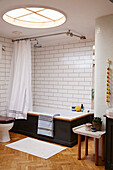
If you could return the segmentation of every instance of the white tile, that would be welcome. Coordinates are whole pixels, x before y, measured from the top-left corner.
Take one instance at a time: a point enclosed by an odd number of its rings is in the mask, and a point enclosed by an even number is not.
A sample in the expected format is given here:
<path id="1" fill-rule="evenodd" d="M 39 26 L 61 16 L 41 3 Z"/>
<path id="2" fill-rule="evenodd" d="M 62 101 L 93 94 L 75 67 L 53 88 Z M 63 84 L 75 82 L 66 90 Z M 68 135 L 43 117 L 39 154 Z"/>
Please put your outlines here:
<path id="1" fill-rule="evenodd" d="M 32 44 L 32 76 L 33 102 L 35 106 L 50 107 L 64 109 L 70 109 L 70 106 L 75 103 L 76 104 L 84 103 L 87 109 L 91 107 L 91 100 L 92 76 L 92 46 L 94 43 L 93 41 L 89 41 L 80 41 L 71 43 L 67 43 L 63 42 L 49 45 L 44 44 L 43 48 L 34 50 Z M 2 101 L 0 98 L 0 102 L 2 102 L 2 106 L 0 106 L 0 111 L 5 113 L 6 105 L 6 91 L 8 87 L 9 78 L 10 74 L 10 69 L 12 56 L 13 44 L 11 40 L 0 37 L 0 43 L 3 43 L 4 46 L 6 46 L 6 51 L 2 53 L 3 58 L 0 62 L 0 97 L 4 99 Z"/>

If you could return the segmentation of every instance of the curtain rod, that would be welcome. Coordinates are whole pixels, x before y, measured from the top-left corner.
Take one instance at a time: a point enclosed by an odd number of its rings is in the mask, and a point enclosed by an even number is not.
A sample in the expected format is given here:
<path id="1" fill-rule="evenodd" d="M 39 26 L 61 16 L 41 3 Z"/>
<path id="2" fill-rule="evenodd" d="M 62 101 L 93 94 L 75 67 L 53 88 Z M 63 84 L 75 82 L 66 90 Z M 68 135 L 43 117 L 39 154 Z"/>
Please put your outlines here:
<path id="1" fill-rule="evenodd" d="M 44 35 L 33 37 L 24 38 L 12 40 L 12 42 L 23 40 L 28 40 L 40 38 L 52 36 L 55 36 L 65 34 L 68 36 L 69 35 L 71 37 L 75 36 L 81 39 L 86 39 L 86 37 L 84 36 L 77 35 L 73 33 L 69 30 L 66 32 L 64 32 L 51 34 Z"/>

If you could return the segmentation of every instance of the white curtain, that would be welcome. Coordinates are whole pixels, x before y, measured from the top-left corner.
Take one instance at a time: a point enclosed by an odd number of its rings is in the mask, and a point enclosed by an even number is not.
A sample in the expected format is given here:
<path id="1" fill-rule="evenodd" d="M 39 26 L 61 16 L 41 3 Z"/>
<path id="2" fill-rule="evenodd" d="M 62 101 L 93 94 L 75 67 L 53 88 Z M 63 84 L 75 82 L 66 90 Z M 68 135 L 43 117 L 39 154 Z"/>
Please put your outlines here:
<path id="1" fill-rule="evenodd" d="M 8 106 L 8 116 L 14 117 L 17 119 L 26 119 L 27 117 L 27 112 L 30 110 L 32 110 L 32 101 L 31 82 L 31 45 L 29 40 L 25 41 L 14 42 L 14 47 L 12 60 L 11 67 L 11 72 L 9 85 Z"/>

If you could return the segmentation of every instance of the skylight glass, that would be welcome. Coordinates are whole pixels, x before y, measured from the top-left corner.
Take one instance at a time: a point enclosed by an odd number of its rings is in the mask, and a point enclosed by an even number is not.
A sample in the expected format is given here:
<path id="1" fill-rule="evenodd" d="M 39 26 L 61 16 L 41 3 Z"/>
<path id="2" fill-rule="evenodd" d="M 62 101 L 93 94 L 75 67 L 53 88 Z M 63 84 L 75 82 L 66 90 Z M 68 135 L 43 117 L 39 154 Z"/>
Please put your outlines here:
<path id="1" fill-rule="evenodd" d="M 35 14 L 31 14 L 31 15 L 24 16 L 20 18 L 22 21 L 26 20 L 24 21 L 34 22 L 38 22 L 36 21 L 41 22 L 46 22 L 50 21 L 50 20 L 41 16 Z"/>
<path id="2" fill-rule="evenodd" d="M 50 18 L 54 20 L 58 20 L 58 19 L 63 17 L 63 14 L 53 10 L 45 9 L 47 10 L 40 11 L 39 14 L 45 15 Z"/>
<path id="3" fill-rule="evenodd" d="M 62 24 L 66 21 L 66 17 L 60 12 L 52 9 L 42 8 L 37 8 L 35 7 L 29 8 L 25 7 L 27 8 L 21 8 L 12 10 L 8 12 L 3 15 L 3 19 L 7 22 L 14 25 L 23 27 L 34 28 L 47 28 L 54 27 L 58 26 Z"/>
<path id="4" fill-rule="evenodd" d="M 14 18 L 19 17 L 21 15 L 29 14 L 29 11 L 28 11 L 23 8 L 19 8 L 21 9 L 12 10 L 6 13 L 7 15 L 8 16 Z"/>

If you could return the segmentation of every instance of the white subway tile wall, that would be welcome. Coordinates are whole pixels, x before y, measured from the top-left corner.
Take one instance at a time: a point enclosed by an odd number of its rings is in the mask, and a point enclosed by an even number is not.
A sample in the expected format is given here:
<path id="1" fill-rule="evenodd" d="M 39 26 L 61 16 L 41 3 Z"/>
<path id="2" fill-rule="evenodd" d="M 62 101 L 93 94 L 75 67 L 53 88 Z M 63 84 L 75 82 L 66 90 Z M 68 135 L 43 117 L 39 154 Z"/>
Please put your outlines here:
<path id="1" fill-rule="evenodd" d="M 7 103 L 7 95 L 8 87 L 10 72 L 11 61 L 13 48 L 13 44 L 11 39 L 7 39 L 7 38 L 0 37 L 0 45 L 1 43 L 3 48 L 4 46 L 5 51 L 2 51 L 2 56 L 0 58 L 0 115 L 4 115 L 4 116 L 6 115 Z"/>
<path id="2" fill-rule="evenodd" d="M 62 109 L 70 110 L 72 106 L 76 106 L 82 104 L 83 102 L 85 110 L 91 109 L 91 100 L 92 78 L 92 62 L 93 48 L 94 42 L 92 41 L 85 41 L 87 42 L 81 41 L 83 42 L 71 43 L 64 43 L 60 44 L 56 43 L 48 45 L 44 45 L 43 47 L 39 49 L 40 48 L 35 49 L 34 56 L 34 69 L 34 80 L 35 78 L 34 84 L 35 82 L 34 89 L 34 106 Z"/>
<path id="3" fill-rule="evenodd" d="M 76 106 L 82 103 L 84 104 L 85 109 L 91 109 L 91 100 L 92 78 L 92 60 L 93 50 L 92 48 L 94 44 L 93 40 L 84 42 L 71 43 L 69 42 L 65 43 L 65 42 L 47 45 L 45 45 L 41 48 L 34 48 L 34 46 L 32 43 L 32 83 L 33 105 L 36 106 L 70 110 L 72 106 Z M 0 42 L 4 47 L 6 51 L 2 51 L 2 57 L 0 60 L 0 115 L 6 115 L 7 105 L 7 96 L 9 79 L 10 73 L 11 63 L 13 48 L 13 44 L 11 39 L 0 37 Z"/>

